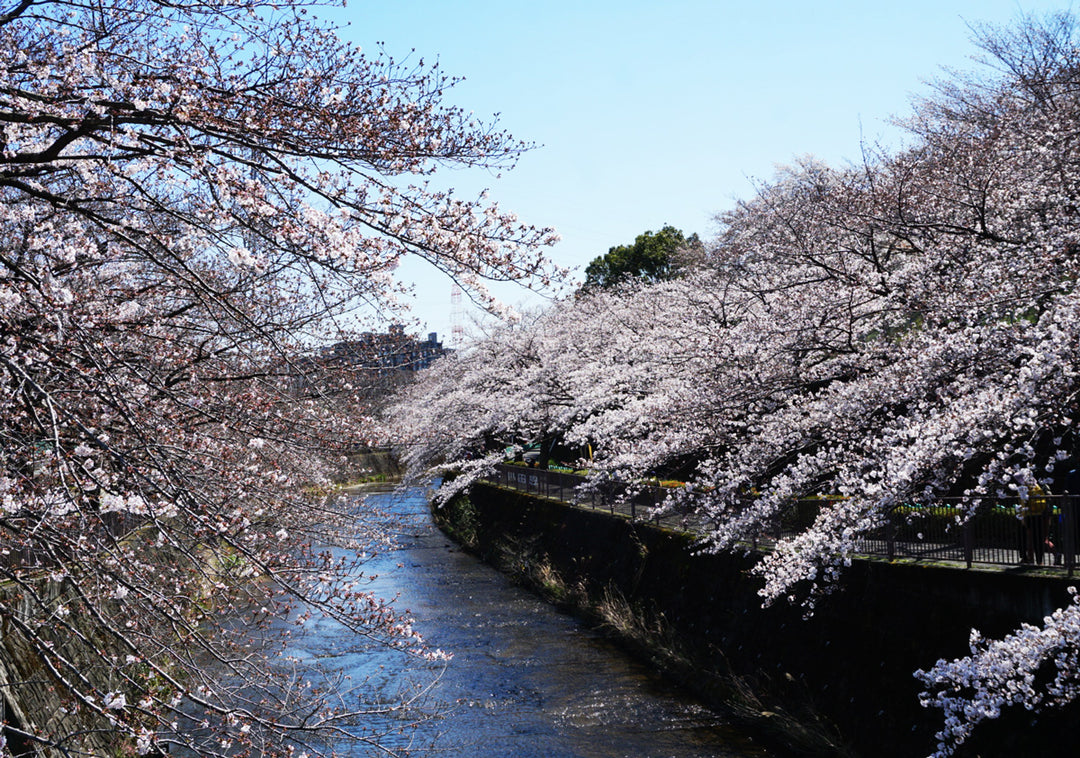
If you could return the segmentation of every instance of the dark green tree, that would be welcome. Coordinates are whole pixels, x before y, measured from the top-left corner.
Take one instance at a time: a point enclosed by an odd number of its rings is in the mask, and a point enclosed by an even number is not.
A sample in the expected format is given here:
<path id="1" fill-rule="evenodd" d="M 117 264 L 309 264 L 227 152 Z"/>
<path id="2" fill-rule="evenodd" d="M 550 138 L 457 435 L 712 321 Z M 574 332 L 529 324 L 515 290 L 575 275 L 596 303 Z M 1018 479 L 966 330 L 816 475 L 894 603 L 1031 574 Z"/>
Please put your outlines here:
<path id="1" fill-rule="evenodd" d="M 666 224 L 662 229 L 656 232 L 648 231 L 638 236 L 633 244 L 611 247 L 606 255 L 594 259 L 585 270 L 586 279 L 580 291 L 586 291 L 609 288 L 633 278 L 654 282 L 673 278 L 704 248 L 696 233 L 686 237 L 682 231 Z"/>

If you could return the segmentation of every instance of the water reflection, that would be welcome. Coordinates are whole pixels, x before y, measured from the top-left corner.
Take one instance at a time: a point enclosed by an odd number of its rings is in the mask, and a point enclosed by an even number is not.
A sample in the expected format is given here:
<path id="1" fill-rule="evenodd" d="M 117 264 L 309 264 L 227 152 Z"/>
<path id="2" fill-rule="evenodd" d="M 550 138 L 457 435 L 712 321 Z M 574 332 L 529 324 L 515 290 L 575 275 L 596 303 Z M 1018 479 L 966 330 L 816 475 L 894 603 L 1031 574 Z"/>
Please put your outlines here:
<path id="1" fill-rule="evenodd" d="M 458 549 L 432 525 L 422 491 L 369 494 L 375 504 L 397 517 L 399 549 L 368 562 L 366 572 L 379 574 L 371 586 L 384 597 L 399 595 L 398 607 L 411 611 L 428 644 L 454 653 L 446 668 L 405 660 L 401 655 L 380 649 L 358 652 L 340 628 L 326 621 L 313 625 L 295 651 L 306 661 L 344 668 L 356 683 L 367 681 L 367 690 L 429 687 L 420 710 L 431 717 L 411 729 L 411 721 L 400 724 L 400 734 L 392 723 L 370 724 L 396 747 L 416 756 L 522 757 L 577 756 L 581 758 L 739 758 L 768 755 L 729 729 L 717 715 L 670 687 L 575 619 L 561 614 L 526 591 L 511 585 L 506 578 Z M 368 755 L 361 747 L 352 755 Z"/>

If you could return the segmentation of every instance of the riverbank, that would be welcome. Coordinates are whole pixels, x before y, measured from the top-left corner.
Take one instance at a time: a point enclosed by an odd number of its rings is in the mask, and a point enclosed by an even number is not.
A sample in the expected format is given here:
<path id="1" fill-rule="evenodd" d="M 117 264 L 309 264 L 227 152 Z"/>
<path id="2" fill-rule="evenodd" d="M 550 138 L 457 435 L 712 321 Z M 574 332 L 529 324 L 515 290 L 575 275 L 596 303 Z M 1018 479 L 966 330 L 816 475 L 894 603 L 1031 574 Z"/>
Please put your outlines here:
<path id="1" fill-rule="evenodd" d="M 935 566 L 858 561 L 845 575 L 842 590 L 821 600 L 812 619 L 803 620 L 801 608 L 784 605 L 761 609 L 749 557 L 694 555 L 690 536 L 485 485 L 477 485 L 469 496 L 437 511 L 435 520 L 458 542 L 565 609 L 581 614 L 623 642 L 631 651 L 784 749 L 799 755 L 917 756 L 931 753 L 941 714 L 918 706 L 919 686 L 911 672 L 932 666 L 938 658 L 965 655 L 971 627 L 989 635 L 1002 635 L 1024 622 L 1035 623 L 1068 599 L 1066 579 L 956 570 Z M 1078 707 L 1042 713 L 1012 712 L 986 725 L 960 755 L 1059 755 L 1063 745 L 1072 745 Z"/>
<path id="2" fill-rule="evenodd" d="M 335 483 L 342 485 L 399 482 L 403 473 L 400 462 L 390 448 L 365 447 L 357 448 L 345 456 L 345 460 L 335 477 Z"/>

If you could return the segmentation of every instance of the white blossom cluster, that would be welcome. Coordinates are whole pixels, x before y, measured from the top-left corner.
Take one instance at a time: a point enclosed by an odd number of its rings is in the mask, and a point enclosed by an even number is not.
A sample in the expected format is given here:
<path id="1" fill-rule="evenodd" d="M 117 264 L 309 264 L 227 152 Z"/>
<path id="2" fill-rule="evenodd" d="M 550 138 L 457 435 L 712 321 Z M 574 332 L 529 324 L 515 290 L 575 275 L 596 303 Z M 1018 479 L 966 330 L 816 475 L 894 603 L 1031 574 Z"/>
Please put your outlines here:
<path id="1" fill-rule="evenodd" d="M 1042 627 L 1025 624 L 1017 631 L 999 640 L 986 640 L 976 630 L 972 631 L 970 642 L 971 655 L 954 661 L 939 660 L 929 671 L 919 671 L 915 674 L 929 690 L 922 695 L 923 706 L 941 708 L 945 716 L 944 728 L 937 734 L 938 747 L 931 758 L 946 758 L 968 737 L 980 722 L 999 717 L 1004 707 L 1013 706 L 1034 710 L 1046 705 L 1060 705 L 1073 701 L 1080 692 L 1080 607 L 1075 588 L 1069 588 L 1074 602 L 1046 617 Z"/>

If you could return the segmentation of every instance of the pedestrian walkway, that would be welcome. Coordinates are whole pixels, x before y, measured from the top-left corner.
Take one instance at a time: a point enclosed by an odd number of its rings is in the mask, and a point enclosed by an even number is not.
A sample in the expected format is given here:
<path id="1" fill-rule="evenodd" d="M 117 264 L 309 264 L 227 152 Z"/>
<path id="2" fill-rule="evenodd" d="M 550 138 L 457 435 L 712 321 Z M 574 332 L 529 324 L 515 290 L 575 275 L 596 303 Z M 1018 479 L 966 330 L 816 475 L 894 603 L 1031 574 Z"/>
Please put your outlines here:
<path id="1" fill-rule="evenodd" d="M 1040 499 L 1045 508 L 1037 514 L 1021 517 L 1020 503 L 1015 499 L 1001 499 L 981 504 L 978 514 L 962 523 L 957 520 L 963 500 L 944 498 L 933 503 L 896 509 L 881 528 L 857 541 L 857 553 L 871 558 L 955 564 L 960 567 L 1009 567 L 1019 570 L 1043 570 L 1073 576 L 1076 564 L 1079 497 L 1045 496 Z M 672 488 L 646 483 L 597 482 L 579 474 L 502 464 L 489 479 L 492 484 L 594 510 L 604 510 L 629 519 L 647 521 L 662 527 L 703 534 L 711 528 L 708 518 L 689 506 L 673 507 Z M 769 531 L 761 534 L 754 547 L 767 550 L 776 539 L 795 534 L 813 522 L 822 500 L 797 500 Z"/>

